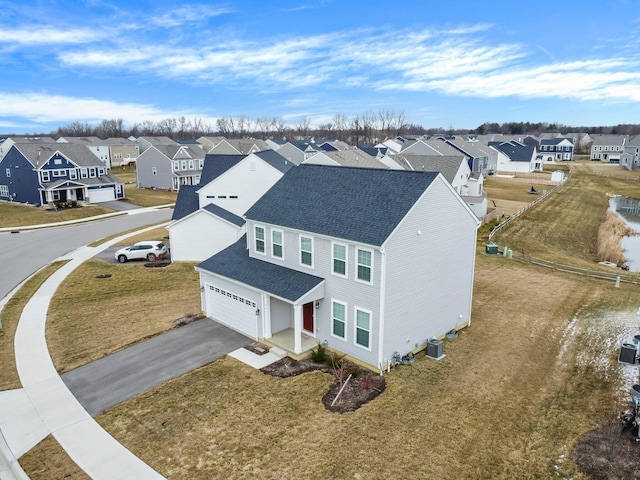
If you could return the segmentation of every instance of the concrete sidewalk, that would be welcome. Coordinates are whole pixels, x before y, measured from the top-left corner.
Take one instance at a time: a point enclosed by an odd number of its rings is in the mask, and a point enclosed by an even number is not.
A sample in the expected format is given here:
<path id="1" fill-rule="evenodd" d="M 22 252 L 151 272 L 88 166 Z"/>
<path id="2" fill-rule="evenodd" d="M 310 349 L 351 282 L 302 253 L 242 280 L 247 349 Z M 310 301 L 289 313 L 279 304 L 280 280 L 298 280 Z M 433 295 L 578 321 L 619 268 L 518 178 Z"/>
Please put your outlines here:
<path id="1" fill-rule="evenodd" d="M 97 247 L 82 247 L 58 260 L 71 260 L 47 279 L 26 305 L 20 318 L 14 340 L 16 364 L 22 388 L 0 392 L 0 480 L 29 480 L 17 460 L 51 433 L 73 461 L 93 479 L 103 480 L 136 479 L 164 479 L 161 475 L 133 454 L 110 435 L 96 422 L 74 396 L 59 376 L 49 354 L 45 334 L 46 318 L 51 299 L 59 285 L 70 273 L 85 261 L 123 239 L 159 227 L 155 225 L 110 240 Z M 266 355 L 260 356 L 240 347 L 229 355 L 256 368 L 260 368 L 283 357 L 285 353 L 274 349 Z"/>

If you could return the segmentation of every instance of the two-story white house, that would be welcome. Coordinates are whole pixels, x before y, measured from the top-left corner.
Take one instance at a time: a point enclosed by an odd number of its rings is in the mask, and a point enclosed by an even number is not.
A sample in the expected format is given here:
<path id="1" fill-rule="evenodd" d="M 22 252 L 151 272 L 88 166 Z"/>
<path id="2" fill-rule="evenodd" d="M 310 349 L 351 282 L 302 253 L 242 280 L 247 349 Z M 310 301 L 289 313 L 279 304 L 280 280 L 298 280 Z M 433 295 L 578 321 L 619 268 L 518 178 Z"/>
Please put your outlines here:
<path id="1" fill-rule="evenodd" d="M 304 164 L 290 170 L 244 214 L 247 236 L 198 265 L 203 309 L 208 316 L 254 339 L 262 339 L 285 349 L 293 355 L 300 355 L 320 342 L 371 369 L 381 368 L 397 353 L 403 355 L 424 347 L 429 339 L 470 324 L 478 219 L 440 173 L 429 172 L 308 165 Z"/>
<path id="2" fill-rule="evenodd" d="M 591 147 L 590 159 L 592 160 L 611 163 L 619 163 L 621 155 L 624 151 L 624 147 L 628 139 L 628 135 L 594 135 Z"/>

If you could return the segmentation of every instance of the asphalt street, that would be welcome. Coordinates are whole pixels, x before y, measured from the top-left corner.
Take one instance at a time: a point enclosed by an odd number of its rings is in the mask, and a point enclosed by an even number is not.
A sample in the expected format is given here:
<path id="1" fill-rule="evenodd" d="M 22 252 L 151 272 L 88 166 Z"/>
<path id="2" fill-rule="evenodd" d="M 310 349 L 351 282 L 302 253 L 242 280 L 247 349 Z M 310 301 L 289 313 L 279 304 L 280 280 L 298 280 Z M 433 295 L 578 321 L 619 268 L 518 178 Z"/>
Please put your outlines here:
<path id="1" fill-rule="evenodd" d="M 173 212 L 172 208 L 121 216 L 92 222 L 68 226 L 25 231 L 18 233 L 0 233 L 0 299 L 4 298 L 10 291 L 24 280 L 44 266 L 58 258 L 82 246 L 117 233 L 163 221 L 169 221 Z"/>
<path id="2" fill-rule="evenodd" d="M 211 362 L 252 342 L 249 338 L 222 325 L 209 318 L 205 318 L 175 329 L 63 374 L 61 378 L 77 399 L 91 415 L 95 415 L 167 381 Z"/>

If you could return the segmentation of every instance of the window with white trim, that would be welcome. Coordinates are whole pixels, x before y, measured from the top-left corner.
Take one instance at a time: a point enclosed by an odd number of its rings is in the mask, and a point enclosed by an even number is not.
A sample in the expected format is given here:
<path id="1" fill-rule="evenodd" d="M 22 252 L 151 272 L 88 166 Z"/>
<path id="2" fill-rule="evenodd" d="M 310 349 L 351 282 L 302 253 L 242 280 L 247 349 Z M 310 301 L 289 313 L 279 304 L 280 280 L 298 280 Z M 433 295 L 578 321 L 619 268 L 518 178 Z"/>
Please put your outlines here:
<path id="1" fill-rule="evenodd" d="M 69 178 L 74 180 L 77 179 L 77 173 L 76 169 L 70 169 L 69 172 Z"/>
<path id="2" fill-rule="evenodd" d="M 9 197 L 9 189 L 7 185 L 0 185 L 0 197 Z"/>
<path id="3" fill-rule="evenodd" d="M 10 168 L 6 168 L 6 177 L 11 177 L 11 170 Z"/>
<path id="4" fill-rule="evenodd" d="M 174 161 L 173 164 L 173 171 L 178 171 L 180 170 L 180 166 L 179 161 Z"/>
<path id="5" fill-rule="evenodd" d="M 42 177 L 42 181 L 45 182 L 49 182 L 50 180 L 50 178 L 49 171 L 43 170 L 42 172 L 41 170 Z"/>
<path id="6" fill-rule="evenodd" d="M 88 176 L 88 170 L 85 168 L 81 168 L 81 178 L 87 178 Z"/>
<path id="7" fill-rule="evenodd" d="M 265 252 L 265 231 L 264 227 L 258 226 L 254 226 L 255 238 L 255 248 L 256 252 L 264 254 Z"/>
<path id="8" fill-rule="evenodd" d="M 346 339 L 347 306 L 344 303 L 333 300 L 332 303 L 332 335 L 342 339 Z"/>
<path id="9" fill-rule="evenodd" d="M 204 161 L 203 159 L 199 159 L 198 162 L 198 169 L 203 169 Z"/>
<path id="10" fill-rule="evenodd" d="M 372 251 L 358 248 L 357 253 L 356 278 L 361 281 L 369 283 L 372 283 Z"/>
<path id="11" fill-rule="evenodd" d="M 280 230 L 272 230 L 272 256 L 278 258 L 283 258 L 283 232 Z"/>
<path id="12" fill-rule="evenodd" d="M 152 175 L 157 175 L 157 167 L 153 166 L 155 167 L 152 167 L 151 171 Z"/>
<path id="13" fill-rule="evenodd" d="M 332 246 L 332 272 L 337 275 L 345 277 L 347 276 L 347 246 L 343 244 L 333 243 Z"/>
<path id="14" fill-rule="evenodd" d="M 357 308 L 355 310 L 355 344 L 366 349 L 371 349 L 371 312 Z"/>
<path id="15" fill-rule="evenodd" d="M 181 169 L 183 170 L 187 170 L 187 162 L 186 160 L 182 160 L 181 163 Z"/>
<path id="16" fill-rule="evenodd" d="M 187 161 L 189 162 L 189 170 L 194 170 L 194 161 L 192 160 Z"/>
<path id="17" fill-rule="evenodd" d="M 96 169 L 94 168 L 90 168 L 89 171 L 89 177 L 91 178 L 95 178 L 96 176 Z"/>
<path id="18" fill-rule="evenodd" d="M 313 239 L 310 237 L 300 236 L 300 264 L 312 267 L 313 265 Z"/>

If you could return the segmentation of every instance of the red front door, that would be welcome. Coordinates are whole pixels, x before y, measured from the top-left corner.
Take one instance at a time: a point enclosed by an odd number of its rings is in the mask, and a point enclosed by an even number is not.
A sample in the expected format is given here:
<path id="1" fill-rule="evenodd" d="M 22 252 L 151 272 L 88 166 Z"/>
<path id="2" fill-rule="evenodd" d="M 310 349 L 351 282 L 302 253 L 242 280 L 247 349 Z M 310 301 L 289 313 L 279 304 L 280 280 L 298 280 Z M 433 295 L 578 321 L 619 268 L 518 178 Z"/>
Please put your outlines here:
<path id="1" fill-rule="evenodd" d="M 311 302 L 303 305 L 303 330 L 314 333 L 313 302 Z"/>

